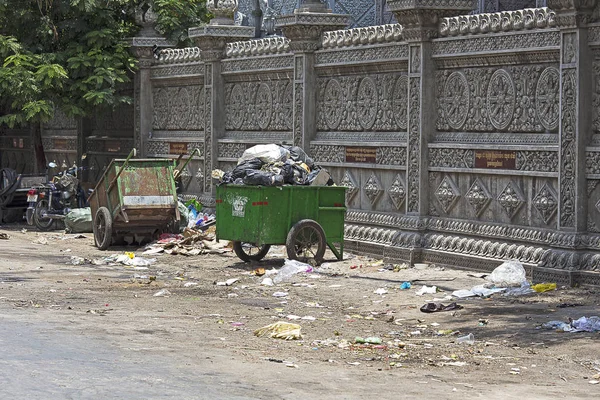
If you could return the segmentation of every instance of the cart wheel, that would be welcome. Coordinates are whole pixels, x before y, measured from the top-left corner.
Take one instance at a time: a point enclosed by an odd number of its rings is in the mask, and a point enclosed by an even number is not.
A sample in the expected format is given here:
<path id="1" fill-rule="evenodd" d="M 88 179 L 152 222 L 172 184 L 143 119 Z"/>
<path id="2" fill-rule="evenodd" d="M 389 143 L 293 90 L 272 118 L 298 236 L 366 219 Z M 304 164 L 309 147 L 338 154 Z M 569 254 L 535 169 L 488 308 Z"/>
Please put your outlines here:
<path id="1" fill-rule="evenodd" d="M 289 258 L 304 262 L 313 259 L 318 264 L 322 263 L 326 247 L 325 234 L 321 226 L 313 220 L 306 219 L 298 222 L 291 228 L 287 236 L 286 247 Z"/>
<path id="2" fill-rule="evenodd" d="M 112 239 L 112 219 L 111 215 L 109 211 L 106 207 L 100 207 L 98 210 L 94 219 L 93 230 L 95 243 L 97 247 L 101 250 L 105 250 L 111 245 Z"/>
<path id="3" fill-rule="evenodd" d="M 235 241 L 233 243 L 233 249 L 237 256 L 242 260 L 246 262 L 251 261 L 258 261 L 265 257 L 269 250 L 271 246 L 267 244 L 261 246 L 257 246 L 251 243 Z"/>
<path id="4" fill-rule="evenodd" d="M 37 202 L 34 211 L 33 220 L 34 224 L 39 230 L 43 231 L 47 231 L 51 230 L 53 225 L 54 221 L 53 219 L 43 219 L 43 216 L 48 213 L 49 203 L 47 199 L 42 199 Z"/>

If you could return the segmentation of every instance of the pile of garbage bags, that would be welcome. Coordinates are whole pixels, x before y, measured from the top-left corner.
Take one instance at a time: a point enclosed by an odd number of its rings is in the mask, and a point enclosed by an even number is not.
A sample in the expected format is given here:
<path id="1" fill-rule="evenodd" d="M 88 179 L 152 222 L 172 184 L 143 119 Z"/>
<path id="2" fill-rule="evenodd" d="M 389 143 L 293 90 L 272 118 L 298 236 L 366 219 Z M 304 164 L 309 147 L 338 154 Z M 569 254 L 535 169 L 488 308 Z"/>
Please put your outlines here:
<path id="1" fill-rule="evenodd" d="M 330 175 L 326 170 L 315 164 L 313 160 L 298 146 L 282 146 L 275 144 L 267 145 L 257 145 L 247 149 L 239 159 L 236 167 L 231 172 L 224 172 L 220 170 L 212 170 L 212 177 L 222 184 L 228 184 L 262 186 L 280 186 L 285 184 L 294 185 L 311 185 L 330 186 L 334 184 Z"/>

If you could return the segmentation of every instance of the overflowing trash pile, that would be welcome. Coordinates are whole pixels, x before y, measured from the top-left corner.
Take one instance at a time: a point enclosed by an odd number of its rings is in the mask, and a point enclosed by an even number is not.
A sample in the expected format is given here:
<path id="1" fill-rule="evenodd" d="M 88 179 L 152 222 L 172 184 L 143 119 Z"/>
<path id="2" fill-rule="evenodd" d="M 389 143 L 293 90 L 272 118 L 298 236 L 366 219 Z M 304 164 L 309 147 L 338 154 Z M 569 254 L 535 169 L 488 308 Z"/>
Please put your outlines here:
<path id="1" fill-rule="evenodd" d="M 175 255 L 182 255 L 191 256 L 210 253 L 222 253 L 231 250 L 227 247 L 231 244 L 227 241 L 217 241 L 214 234 L 214 229 L 207 229 L 206 231 L 190 228 L 185 228 L 182 234 L 172 234 L 166 233 L 162 234 L 158 240 L 148 245 L 142 255 L 149 255 L 161 253 Z"/>
<path id="2" fill-rule="evenodd" d="M 239 159 L 236 167 L 231 172 L 225 172 L 217 169 L 212 171 L 212 178 L 223 184 L 249 185 L 256 186 L 307 185 L 332 186 L 334 183 L 329 173 L 314 162 L 299 146 L 282 146 L 274 144 L 257 145 L 247 149 Z"/>

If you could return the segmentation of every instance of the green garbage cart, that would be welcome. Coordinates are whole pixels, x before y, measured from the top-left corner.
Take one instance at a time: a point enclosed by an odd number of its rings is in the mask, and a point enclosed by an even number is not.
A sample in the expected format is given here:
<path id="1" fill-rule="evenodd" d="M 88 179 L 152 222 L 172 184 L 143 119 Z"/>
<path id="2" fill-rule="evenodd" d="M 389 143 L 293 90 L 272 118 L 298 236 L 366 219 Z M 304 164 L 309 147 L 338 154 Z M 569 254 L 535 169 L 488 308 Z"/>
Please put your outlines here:
<path id="1" fill-rule="evenodd" d="M 171 159 L 132 159 L 136 152 L 134 148 L 126 159 L 113 159 L 88 200 L 91 208 L 92 222 L 95 244 L 101 250 L 107 249 L 115 239 L 118 240 L 126 235 L 135 234 L 153 237 L 163 232 L 177 232 L 180 218 L 174 176 L 178 172 L 175 168 L 175 161 Z"/>
<path id="2" fill-rule="evenodd" d="M 288 258 L 306 262 L 313 259 L 317 264 L 322 262 L 327 245 L 340 261 L 343 256 L 344 222 L 346 210 L 345 203 L 345 187 L 331 186 L 281 186 L 273 187 L 234 185 L 219 185 L 216 191 L 216 238 L 233 241 L 233 248 L 237 256 L 244 261 L 259 261 L 266 255 L 271 245 L 286 245 Z"/>

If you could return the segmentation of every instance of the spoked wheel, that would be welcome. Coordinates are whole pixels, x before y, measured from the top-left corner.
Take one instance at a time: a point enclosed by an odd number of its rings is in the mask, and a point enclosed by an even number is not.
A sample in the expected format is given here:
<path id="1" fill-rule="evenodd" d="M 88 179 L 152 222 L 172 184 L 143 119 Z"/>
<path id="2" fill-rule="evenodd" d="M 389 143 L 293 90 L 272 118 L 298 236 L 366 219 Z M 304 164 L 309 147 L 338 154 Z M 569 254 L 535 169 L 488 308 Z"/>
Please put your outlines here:
<path id="1" fill-rule="evenodd" d="M 313 220 L 306 219 L 298 222 L 292 227 L 287 236 L 286 245 L 287 253 L 289 258 L 304 262 L 312 260 L 318 265 L 322 262 L 326 248 L 326 243 L 325 234 L 321 226 Z"/>
<path id="2" fill-rule="evenodd" d="M 106 207 L 100 207 L 97 212 L 94 219 L 93 228 L 94 238 L 96 246 L 101 250 L 105 250 L 111 245 L 112 239 L 112 219 L 111 215 L 109 211 Z"/>
<path id="3" fill-rule="evenodd" d="M 258 261 L 265 257 L 269 250 L 272 245 L 265 244 L 267 245 L 258 246 L 250 243 L 235 241 L 233 244 L 233 249 L 237 256 L 242 260 L 247 262 L 250 261 Z"/>
<path id="4" fill-rule="evenodd" d="M 33 221 L 35 225 L 39 230 L 43 231 L 47 231 L 51 230 L 54 221 L 49 218 L 43 218 L 47 215 L 49 208 L 49 203 L 47 199 L 42 199 L 37 202 L 34 210 Z"/>

